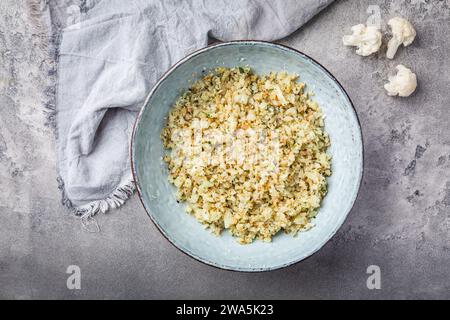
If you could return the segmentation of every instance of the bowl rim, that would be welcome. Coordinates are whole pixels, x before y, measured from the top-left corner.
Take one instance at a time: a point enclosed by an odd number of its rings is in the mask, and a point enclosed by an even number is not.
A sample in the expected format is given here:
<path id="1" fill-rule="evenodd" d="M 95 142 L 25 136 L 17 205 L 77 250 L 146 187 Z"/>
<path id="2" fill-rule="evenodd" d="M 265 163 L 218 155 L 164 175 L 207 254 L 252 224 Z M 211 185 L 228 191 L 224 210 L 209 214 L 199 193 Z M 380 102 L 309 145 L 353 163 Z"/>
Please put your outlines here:
<path id="1" fill-rule="evenodd" d="M 212 44 L 192 52 L 172 65 L 159 79 L 151 89 L 144 102 L 134 122 L 129 149 L 132 177 L 141 203 L 148 216 L 157 229 L 169 243 L 184 254 L 206 265 L 214 267 L 218 269 L 236 272 L 252 273 L 265 272 L 283 269 L 294 265 L 311 257 L 327 244 L 331 239 L 344 224 L 353 208 L 356 201 L 360 195 L 361 187 L 364 174 L 364 143 L 363 134 L 359 117 L 353 102 L 345 89 L 333 74 L 318 61 L 301 51 L 286 45 L 268 41 L 256 40 L 234 40 L 232 41 L 220 42 Z M 349 208 L 341 222 L 336 226 L 334 230 L 308 254 L 292 261 L 279 265 L 268 267 L 257 267 L 243 268 L 224 265 L 203 258 L 183 248 L 174 242 L 152 215 L 151 211 L 147 207 L 144 202 L 139 182 L 137 176 L 134 153 L 135 139 L 137 128 L 143 113 L 150 99 L 165 79 L 181 65 L 190 59 L 205 52 L 215 48 L 230 46 L 231 45 L 255 45 L 272 46 L 278 49 L 289 51 L 310 61 L 325 72 L 338 86 L 342 91 L 350 104 L 354 115 L 357 121 L 359 132 L 361 139 L 361 168 L 358 177 L 357 186 L 357 190 L 352 200 Z"/>

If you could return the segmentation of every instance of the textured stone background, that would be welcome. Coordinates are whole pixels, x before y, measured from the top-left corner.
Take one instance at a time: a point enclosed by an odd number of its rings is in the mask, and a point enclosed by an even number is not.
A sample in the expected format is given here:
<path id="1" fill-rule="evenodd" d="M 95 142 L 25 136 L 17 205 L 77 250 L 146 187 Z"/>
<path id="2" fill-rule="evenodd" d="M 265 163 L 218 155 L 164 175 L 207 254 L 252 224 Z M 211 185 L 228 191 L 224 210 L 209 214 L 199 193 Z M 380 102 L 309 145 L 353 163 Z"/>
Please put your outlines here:
<path id="1" fill-rule="evenodd" d="M 305 261 L 283 270 L 258 274 L 244 274 L 218 270 L 201 264 L 178 251 L 163 238 L 149 220 L 135 196 L 122 209 L 97 217 L 103 231 L 98 234 L 86 233 L 61 205 L 60 194 L 57 188 L 53 136 L 43 114 L 49 65 L 41 48 L 45 40 L 29 25 L 30 18 L 21 1 L 1 0 L 0 8 L 0 298 L 336 298 L 450 298 L 450 172 L 450 35 L 450 1 L 409 0 L 403 1 L 337 1 L 295 34 L 282 42 L 299 49 L 319 60 L 339 79 L 352 97 L 361 120 L 365 143 L 365 175 L 360 195 L 345 224 L 334 238 L 317 254 Z M 398 14 L 411 18 L 418 32 L 418 37 L 412 46 L 399 51 L 394 61 L 388 61 L 382 55 L 362 58 L 341 45 L 341 36 L 349 31 L 350 26 L 367 20 L 366 8 L 371 4 L 379 4 L 384 20 Z M 387 97 L 382 88 L 386 78 L 398 63 L 404 63 L 417 73 L 420 84 L 415 95 L 407 99 Z M 79 265 L 82 273 L 82 290 L 69 291 L 66 286 L 66 268 L 70 265 Z M 366 268 L 373 264 L 380 266 L 382 273 L 382 290 L 366 289 Z"/>

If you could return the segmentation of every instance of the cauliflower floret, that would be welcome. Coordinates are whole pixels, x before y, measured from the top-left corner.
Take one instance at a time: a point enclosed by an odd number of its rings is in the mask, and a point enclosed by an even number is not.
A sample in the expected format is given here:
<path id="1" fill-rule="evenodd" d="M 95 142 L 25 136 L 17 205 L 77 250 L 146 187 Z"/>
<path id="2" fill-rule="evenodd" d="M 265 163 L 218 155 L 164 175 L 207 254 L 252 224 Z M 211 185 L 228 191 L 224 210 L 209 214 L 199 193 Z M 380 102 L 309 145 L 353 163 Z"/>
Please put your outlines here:
<path id="1" fill-rule="evenodd" d="M 363 24 L 359 24 L 352 27 L 351 29 L 353 33 L 352 35 L 345 35 L 343 38 L 343 44 L 346 46 L 355 46 L 359 48 L 356 51 L 357 54 L 363 56 L 367 56 L 378 51 L 380 49 L 382 42 L 382 37 L 381 33 L 376 26 L 366 26 Z"/>
<path id="2" fill-rule="evenodd" d="M 405 47 L 411 44 L 415 40 L 416 32 L 411 23 L 407 20 L 400 17 L 396 17 L 389 20 L 388 24 L 391 28 L 393 36 L 391 40 L 389 41 L 386 55 L 388 59 L 393 59 L 397 51 L 398 48 L 402 43 Z"/>
<path id="3" fill-rule="evenodd" d="M 385 84 L 384 88 L 387 90 L 389 96 L 394 96 L 398 95 L 401 97 L 407 97 L 411 95 L 415 90 L 417 86 L 417 79 L 415 74 L 409 69 L 402 65 L 398 65 L 396 68 L 398 72 L 395 76 L 389 76 L 389 83 Z"/>

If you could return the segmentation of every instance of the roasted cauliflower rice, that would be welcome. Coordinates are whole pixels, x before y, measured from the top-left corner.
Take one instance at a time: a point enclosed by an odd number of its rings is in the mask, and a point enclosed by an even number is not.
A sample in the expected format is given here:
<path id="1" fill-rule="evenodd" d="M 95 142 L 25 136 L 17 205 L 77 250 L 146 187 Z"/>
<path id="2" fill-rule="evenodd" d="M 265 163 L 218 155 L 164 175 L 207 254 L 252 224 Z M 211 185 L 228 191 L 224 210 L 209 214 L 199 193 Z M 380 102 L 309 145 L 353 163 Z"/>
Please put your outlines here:
<path id="1" fill-rule="evenodd" d="M 298 76 L 282 72 L 259 76 L 255 74 L 248 68 L 218 68 L 193 84 L 176 102 L 169 115 L 167 123 L 161 134 L 164 146 L 167 150 L 164 160 L 167 164 L 170 182 L 177 187 L 177 200 L 187 202 L 187 211 L 218 236 L 226 228 L 243 245 L 258 239 L 269 242 L 280 230 L 293 234 L 310 229 L 314 224 L 310 221 L 315 217 L 327 189 L 327 176 L 331 175 L 331 158 L 326 152 L 330 142 L 324 127 L 323 116 L 319 107 L 305 90 L 305 84 L 297 81 Z"/>

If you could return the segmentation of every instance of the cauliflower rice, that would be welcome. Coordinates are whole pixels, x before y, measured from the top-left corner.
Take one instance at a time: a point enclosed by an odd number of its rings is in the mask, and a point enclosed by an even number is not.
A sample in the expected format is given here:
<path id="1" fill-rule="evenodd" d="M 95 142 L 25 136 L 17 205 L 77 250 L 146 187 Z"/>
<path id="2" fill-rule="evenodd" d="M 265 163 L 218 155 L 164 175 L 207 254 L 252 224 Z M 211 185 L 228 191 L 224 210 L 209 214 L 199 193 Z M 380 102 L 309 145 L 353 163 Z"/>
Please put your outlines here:
<path id="1" fill-rule="evenodd" d="M 305 91 L 305 84 L 297 82 L 297 76 L 283 72 L 259 76 L 255 74 L 248 68 L 218 68 L 195 83 L 177 100 L 169 115 L 167 123 L 161 134 L 164 146 L 168 151 L 164 158 L 168 167 L 169 181 L 177 187 L 177 200 L 187 202 L 187 211 L 218 236 L 226 228 L 243 245 L 258 239 L 269 242 L 280 230 L 293 234 L 310 229 L 313 225 L 311 221 L 315 216 L 327 189 L 327 176 L 331 175 L 330 156 L 325 152 L 330 144 L 328 135 L 324 130 L 323 116 L 319 107 Z"/>

